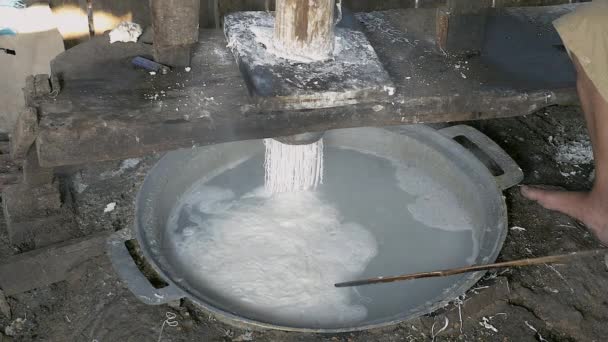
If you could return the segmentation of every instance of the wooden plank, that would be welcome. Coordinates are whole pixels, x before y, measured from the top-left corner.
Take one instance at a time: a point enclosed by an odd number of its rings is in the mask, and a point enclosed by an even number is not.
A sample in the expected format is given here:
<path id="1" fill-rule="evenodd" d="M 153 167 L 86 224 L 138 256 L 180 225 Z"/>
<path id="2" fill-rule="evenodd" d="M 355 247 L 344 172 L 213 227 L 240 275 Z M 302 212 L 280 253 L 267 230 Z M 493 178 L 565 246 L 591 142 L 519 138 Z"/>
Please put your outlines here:
<path id="1" fill-rule="evenodd" d="M 24 183 L 12 185 L 5 188 L 2 193 L 2 201 L 8 239 L 13 246 L 19 247 L 22 251 L 42 247 L 69 239 L 80 235 L 71 210 L 67 207 L 62 206 L 61 195 L 57 184 L 53 184 L 49 182 L 43 185 L 35 186 Z"/>
<path id="2" fill-rule="evenodd" d="M 91 258 L 103 255 L 105 251 L 106 239 L 110 233 L 104 232 L 87 237 L 73 240 L 63 243 L 9 257 L 0 263 L 0 288 L 9 296 L 52 284 L 66 279 L 70 270 L 79 264 Z"/>
<path id="3" fill-rule="evenodd" d="M 25 184 L 17 184 L 7 188 L 2 192 L 4 216 L 10 236 L 11 232 L 11 227 L 13 223 L 26 222 L 35 219 L 42 218 L 59 213 L 61 208 L 61 196 L 58 188 L 58 184 L 49 184 L 37 187 L 30 187 Z"/>
<path id="4" fill-rule="evenodd" d="M 551 72 L 524 74 L 515 79 L 505 64 L 498 68 L 483 55 L 459 57 L 445 55 L 435 47 L 432 37 L 433 30 L 420 30 L 421 23 L 433 23 L 433 9 L 378 12 L 358 15 L 367 36 L 396 87 L 396 92 L 392 101 L 310 111 L 266 112 L 254 106 L 232 55 L 228 50 L 222 32 L 210 30 L 201 32 L 201 41 L 194 50 L 192 69 L 190 73 L 177 69 L 167 75 L 151 76 L 124 63 L 129 53 L 125 49 L 117 60 L 88 58 L 81 61 L 69 57 L 79 51 L 68 51 L 60 57 L 73 61 L 72 65 L 80 73 L 72 75 L 56 98 L 40 102 L 41 119 L 37 145 L 40 164 L 47 167 L 135 157 L 155 152 L 228 141 L 278 136 L 346 127 L 395 125 L 399 124 L 473 120 L 524 115 L 553 104 L 571 104 L 577 102 L 574 74 L 558 81 Z M 553 46 L 555 32 L 549 24 L 555 9 L 529 16 L 513 15 L 501 11 L 493 21 L 499 21 L 506 15 L 510 24 L 508 33 L 494 32 L 506 51 L 504 58 L 509 63 L 509 54 L 517 53 L 518 61 L 534 65 L 539 47 L 546 46 L 548 53 L 544 64 L 561 71 L 572 67 L 567 56 Z M 509 49 L 510 44 L 519 43 L 507 38 L 515 33 L 533 37 L 529 49 Z M 110 51 L 105 42 L 93 40 L 80 46 L 80 51 Z M 137 43 L 122 48 L 141 51 Z M 535 65 L 541 70 L 544 65 Z"/>
<path id="5" fill-rule="evenodd" d="M 342 0 L 343 6 L 353 11 L 361 12 L 364 11 L 379 11 L 393 9 L 418 8 L 435 8 L 445 6 L 448 0 L 384 0 L 380 1 L 376 0 Z M 266 3 L 270 2 L 270 10 L 274 10 L 274 0 L 221 0 L 219 3 L 219 9 L 222 16 L 235 11 L 258 11 L 266 9 Z M 568 4 L 574 2 L 583 2 L 588 0 L 573 1 L 569 0 L 495 0 L 496 7 L 529 6 L 540 6 Z M 473 0 L 469 2 L 474 2 L 477 0 Z"/>

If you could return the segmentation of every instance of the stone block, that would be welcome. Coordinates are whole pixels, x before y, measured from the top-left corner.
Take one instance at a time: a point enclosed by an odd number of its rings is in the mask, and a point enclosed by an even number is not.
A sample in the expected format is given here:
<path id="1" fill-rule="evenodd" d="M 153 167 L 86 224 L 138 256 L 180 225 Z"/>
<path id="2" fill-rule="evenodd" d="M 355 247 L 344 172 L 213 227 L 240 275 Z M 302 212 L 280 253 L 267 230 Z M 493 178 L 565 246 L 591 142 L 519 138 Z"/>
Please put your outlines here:
<path id="1" fill-rule="evenodd" d="M 54 168 L 47 168 L 39 166 L 37 151 L 34 144 L 29 150 L 23 163 L 23 181 L 31 187 L 40 186 L 47 184 L 51 184 L 53 182 L 54 174 Z"/>
<path id="2" fill-rule="evenodd" d="M 11 135 L 10 143 L 11 151 L 11 157 L 16 160 L 23 159 L 34 142 L 36 138 L 38 130 L 38 121 L 37 110 L 33 107 L 26 107 L 20 112 Z"/>

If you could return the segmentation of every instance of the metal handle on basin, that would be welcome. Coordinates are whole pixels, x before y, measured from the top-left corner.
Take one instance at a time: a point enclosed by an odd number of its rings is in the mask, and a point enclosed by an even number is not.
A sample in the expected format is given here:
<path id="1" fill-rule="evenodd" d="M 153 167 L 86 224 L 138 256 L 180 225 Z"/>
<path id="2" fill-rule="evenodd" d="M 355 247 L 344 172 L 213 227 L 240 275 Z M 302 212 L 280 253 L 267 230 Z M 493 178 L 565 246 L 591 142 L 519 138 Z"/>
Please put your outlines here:
<path id="1" fill-rule="evenodd" d="M 119 278 L 123 281 L 134 295 L 142 302 L 149 305 L 159 305 L 183 298 L 185 295 L 181 290 L 174 285 L 170 284 L 163 288 L 157 289 L 152 286 L 149 281 L 141 272 L 135 263 L 125 244 L 125 242 L 132 238 L 130 229 L 123 229 L 109 236 L 107 243 L 109 256 L 114 268 L 118 274 Z"/>
<path id="2" fill-rule="evenodd" d="M 438 130 L 440 133 L 449 138 L 453 139 L 459 136 L 464 136 L 486 154 L 490 158 L 502 169 L 504 173 L 495 177 L 496 183 L 501 190 L 507 189 L 519 183 L 523 180 L 523 173 L 521 169 L 513 159 L 497 144 L 487 136 L 471 126 L 463 125 L 457 125 Z"/>

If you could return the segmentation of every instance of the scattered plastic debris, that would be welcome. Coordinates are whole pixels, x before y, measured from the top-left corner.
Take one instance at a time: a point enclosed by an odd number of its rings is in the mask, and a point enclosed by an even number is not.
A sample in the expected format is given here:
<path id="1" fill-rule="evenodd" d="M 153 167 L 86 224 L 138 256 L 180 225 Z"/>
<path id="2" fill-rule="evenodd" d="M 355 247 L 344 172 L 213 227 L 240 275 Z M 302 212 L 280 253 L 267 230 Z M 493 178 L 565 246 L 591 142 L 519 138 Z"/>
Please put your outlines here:
<path id="1" fill-rule="evenodd" d="M 153 73 L 159 72 L 164 75 L 170 71 L 170 67 L 140 56 L 135 56 L 131 62 L 134 66 L 142 68 L 148 71 L 152 74 Z"/>
<path id="2" fill-rule="evenodd" d="M 482 321 L 479 322 L 480 325 L 486 329 L 490 330 L 497 333 L 498 331 L 498 329 L 491 324 L 490 323 L 490 319 L 487 317 L 482 317 Z"/>
<path id="3" fill-rule="evenodd" d="M 516 226 L 514 226 L 510 228 L 510 230 L 517 231 L 526 231 L 526 229 L 522 227 Z"/>
<path id="4" fill-rule="evenodd" d="M 381 105 L 376 105 L 372 107 L 372 109 L 375 113 L 376 112 L 383 110 L 385 108 Z"/>
<path id="5" fill-rule="evenodd" d="M 176 313 L 171 312 L 167 312 L 165 313 L 166 319 L 162 323 L 158 339 L 158 342 L 162 341 L 162 337 L 165 326 L 173 327 L 177 327 L 179 324 Z"/>
<path id="6" fill-rule="evenodd" d="M 116 202 L 112 202 L 108 204 L 107 204 L 104 210 L 104 213 L 108 213 L 114 211 L 116 207 Z"/>
<path id="7" fill-rule="evenodd" d="M 471 292 L 475 294 L 478 294 L 480 290 L 484 290 L 485 289 L 490 288 L 490 286 L 479 286 L 477 287 L 471 288 L 470 291 Z"/>
<path id="8" fill-rule="evenodd" d="M 25 323 L 27 319 L 25 318 L 18 318 L 13 321 L 9 325 L 5 327 L 5 335 L 13 337 L 17 336 L 24 328 Z"/>
<path id="9" fill-rule="evenodd" d="M 571 285 L 568 281 L 553 265 L 545 264 L 545 266 L 552 270 L 552 271 L 556 273 L 559 278 L 564 281 L 564 282 L 569 288 L 572 294 L 573 293 L 575 292 Z"/>
<path id="10" fill-rule="evenodd" d="M 183 69 L 187 72 L 190 72 L 191 71 L 191 67 L 185 67 L 185 69 Z"/>
<path id="11" fill-rule="evenodd" d="M 524 321 L 525 325 L 529 328 L 535 333 L 538 338 L 540 342 L 548 342 L 547 340 L 543 338 L 536 328 L 529 323 L 528 321 Z"/>
<path id="12" fill-rule="evenodd" d="M 458 307 L 459 319 L 460 325 L 459 323 L 459 328 L 460 334 L 463 334 L 463 329 L 462 310 L 462 305 L 464 305 L 464 301 L 466 298 L 466 294 L 462 294 L 461 296 L 457 297 L 454 303 Z"/>
<path id="13" fill-rule="evenodd" d="M 395 93 L 395 89 L 394 87 L 384 86 L 383 85 L 383 90 L 387 92 L 389 95 L 390 96 L 394 95 Z"/>
<path id="14" fill-rule="evenodd" d="M 247 332 L 239 336 L 232 340 L 234 342 L 239 342 L 252 341 L 254 340 L 253 333 L 252 331 L 247 331 Z"/>
<path id="15" fill-rule="evenodd" d="M 436 332 L 434 331 L 436 322 L 434 322 L 431 328 L 431 336 L 432 340 L 430 341 L 434 342 L 436 337 L 441 333 L 446 330 L 449 324 L 449 320 L 448 318 L 444 316 L 445 323 L 444 323 L 443 327 Z"/>
<path id="16" fill-rule="evenodd" d="M 122 161 L 118 169 L 110 171 L 101 172 L 100 177 L 103 179 L 111 178 L 119 176 L 126 172 L 128 170 L 133 169 L 138 166 L 141 160 L 142 159 L 134 158 L 130 158 Z"/>
<path id="17" fill-rule="evenodd" d="M 155 71 L 150 71 L 149 74 L 153 76 L 157 74 L 156 73 Z"/>
<path id="18" fill-rule="evenodd" d="M 140 25 L 136 23 L 130 22 L 122 22 L 109 33 L 110 43 L 121 42 L 136 42 L 143 31 Z"/>

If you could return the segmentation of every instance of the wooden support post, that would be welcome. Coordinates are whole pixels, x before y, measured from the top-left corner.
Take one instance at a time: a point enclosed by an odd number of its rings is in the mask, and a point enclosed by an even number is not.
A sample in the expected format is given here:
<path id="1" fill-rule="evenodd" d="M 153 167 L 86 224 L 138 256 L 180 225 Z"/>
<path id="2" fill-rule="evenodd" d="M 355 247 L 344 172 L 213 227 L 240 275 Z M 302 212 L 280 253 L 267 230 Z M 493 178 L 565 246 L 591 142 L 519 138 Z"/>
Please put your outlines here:
<path id="1" fill-rule="evenodd" d="M 11 157 L 15 160 L 19 160 L 23 159 L 34 142 L 36 138 L 38 130 L 38 117 L 36 108 L 30 107 L 25 107 L 20 113 L 12 132 L 10 141 Z"/>
<path id="2" fill-rule="evenodd" d="M 192 46 L 198 41 L 199 27 L 200 0 L 150 0 L 151 21 L 154 33 L 153 43 L 155 60 L 160 63 L 172 66 L 189 66 L 190 64 Z"/>
<path id="3" fill-rule="evenodd" d="M 58 184 L 48 184 L 33 187 L 24 183 L 6 186 L 2 192 L 2 208 L 6 222 L 6 228 L 9 242 L 13 245 L 19 247 L 23 250 L 29 250 L 43 247 L 70 239 L 80 234 L 70 207 L 62 204 L 61 196 Z"/>
<path id="4" fill-rule="evenodd" d="M 40 166 L 38 159 L 37 149 L 34 143 L 30 148 L 23 162 L 23 182 L 31 187 L 35 187 L 53 183 L 54 177 L 54 168 L 45 168 Z"/>
<path id="5" fill-rule="evenodd" d="M 438 47 L 443 51 L 449 53 L 456 53 L 479 52 L 482 47 L 485 34 L 486 19 L 488 10 L 492 5 L 492 0 L 448 0 L 445 7 L 439 7 L 437 14 L 437 25 L 436 38 Z"/>
<path id="6" fill-rule="evenodd" d="M 334 45 L 334 0 L 276 0 L 276 7 L 275 36 L 275 43 L 278 48 L 295 55 L 315 59 L 325 59 L 329 57 L 333 51 Z"/>

